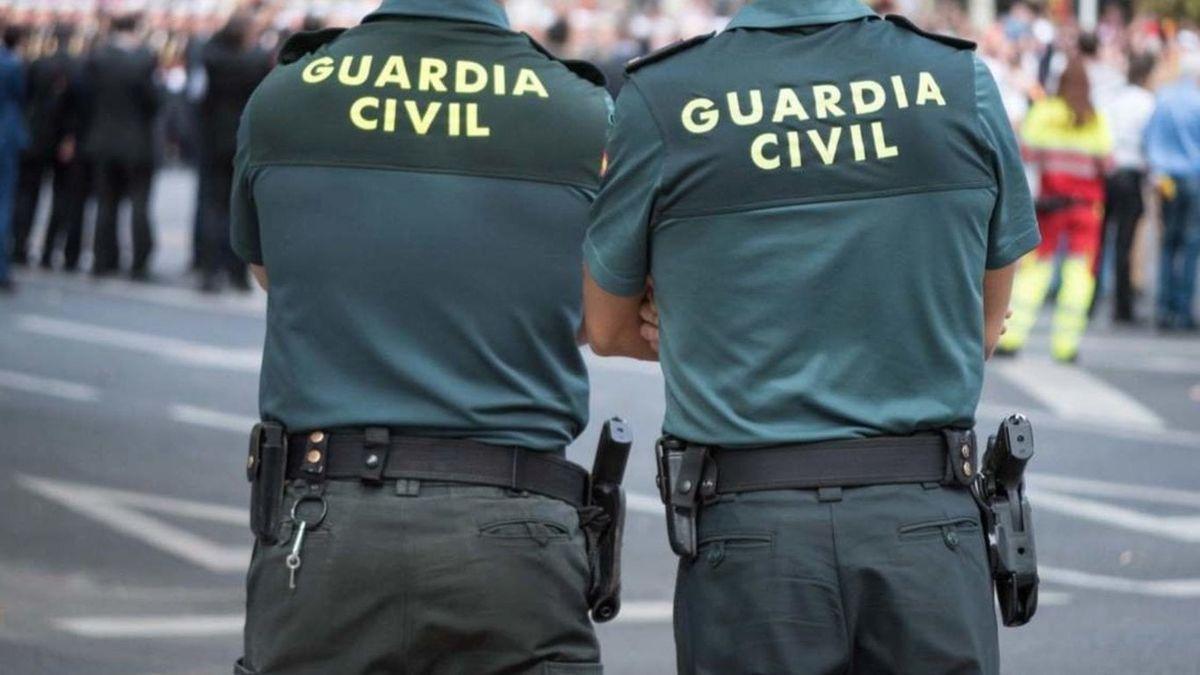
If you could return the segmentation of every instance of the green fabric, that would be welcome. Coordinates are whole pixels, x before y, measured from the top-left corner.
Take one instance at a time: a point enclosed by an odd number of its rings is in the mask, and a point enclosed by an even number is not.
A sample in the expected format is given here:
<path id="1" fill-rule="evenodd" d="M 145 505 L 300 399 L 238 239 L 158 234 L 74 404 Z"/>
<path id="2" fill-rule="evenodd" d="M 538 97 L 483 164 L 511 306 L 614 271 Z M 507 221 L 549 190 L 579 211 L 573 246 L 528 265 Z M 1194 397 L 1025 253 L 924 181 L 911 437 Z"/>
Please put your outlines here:
<path id="1" fill-rule="evenodd" d="M 618 100 L 608 146 L 609 164 L 583 249 L 589 270 L 601 288 L 621 296 L 637 295 L 652 274 L 661 318 L 661 359 L 666 380 L 666 431 L 687 440 L 733 447 L 915 432 L 925 429 L 972 426 L 983 375 L 982 279 L 986 268 L 1007 264 L 1035 246 L 1039 235 L 1016 146 L 993 85 L 972 54 L 866 15 L 817 31 L 738 28 L 634 71 Z M 848 11 L 856 2 L 831 3 Z"/>
<path id="2" fill-rule="evenodd" d="M 732 19 L 728 29 L 747 28 L 782 28 L 805 25 L 814 25 L 841 22 L 875 15 L 870 9 L 856 0 L 753 0 L 739 11 Z"/>
<path id="3" fill-rule="evenodd" d="M 390 483 L 376 487 L 353 481 L 339 481 L 326 484 L 328 512 L 323 522 L 304 537 L 295 589 L 289 589 L 289 571 L 284 562 L 295 541 L 288 526 L 278 546 L 256 545 L 248 575 L 244 657 L 235 673 L 258 675 L 365 675 L 384 672 L 447 675 L 462 673 L 511 673 L 515 675 L 601 675 L 599 648 L 588 616 L 585 596 L 590 576 L 585 539 L 576 510 L 561 501 L 489 487 L 406 482 L 402 491 Z M 288 509 L 307 489 L 290 486 L 283 506 Z"/>
<path id="4" fill-rule="evenodd" d="M 842 490 L 839 499 L 821 502 L 815 491 L 802 490 L 748 493 L 727 497 L 701 511 L 698 530 L 699 554 L 693 562 L 681 562 L 676 587 L 675 619 L 679 674 L 686 675 L 817 673 L 919 673 L 995 675 L 999 672 L 996 622 L 985 545 L 976 504 L 965 490 L 913 485 L 892 485 Z"/>
<path id="5" fill-rule="evenodd" d="M 575 341 L 581 318 L 580 250 L 590 204 L 597 189 L 610 103 L 605 91 L 539 50 L 527 37 L 480 21 L 383 17 L 349 31 L 296 62 L 275 69 L 251 99 L 241 127 L 232 206 L 232 243 L 243 259 L 267 267 L 270 286 L 260 397 L 261 414 L 297 431 L 367 425 L 391 426 L 415 434 L 553 450 L 569 444 L 587 424 L 587 373 Z"/>

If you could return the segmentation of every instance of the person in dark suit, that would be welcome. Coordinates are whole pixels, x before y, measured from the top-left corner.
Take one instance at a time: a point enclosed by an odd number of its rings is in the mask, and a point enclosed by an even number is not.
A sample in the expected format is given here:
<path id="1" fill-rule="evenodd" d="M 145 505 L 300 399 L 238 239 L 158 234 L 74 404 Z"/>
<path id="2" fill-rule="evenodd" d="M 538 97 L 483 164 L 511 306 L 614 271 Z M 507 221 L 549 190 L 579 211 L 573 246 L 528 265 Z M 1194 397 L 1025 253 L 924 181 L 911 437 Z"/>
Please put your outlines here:
<path id="1" fill-rule="evenodd" d="M 93 276 L 111 275 L 120 269 L 117 223 L 120 204 L 128 200 L 131 206 L 133 253 L 130 275 L 136 280 L 147 280 L 149 259 L 153 248 L 153 231 L 149 215 L 149 203 L 154 164 L 153 124 L 159 103 L 155 77 L 157 61 L 153 52 L 140 43 L 137 36 L 139 16 L 127 15 L 113 19 L 111 40 L 99 47 L 88 62 L 85 77 L 90 84 L 91 112 L 84 148 L 94 165 L 98 206 L 94 243 Z"/>
<path id="2" fill-rule="evenodd" d="M 14 241 L 13 260 L 16 264 L 26 264 L 28 239 L 33 229 L 35 217 L 46 174 L 52 172 L 54 204 L 42 253 L 42 267 L 50 267 L 54 244 L 60 231 L 67 234 L 67 256 L 69 265 L 78 260 L 80 233 L 65 226 L 65 198 L 72 189 L 70 185 L 69 165 L 74 153 L 74 134 L 71 107 L 77 81 L 74 71 L 75 65 L 69 51 L 71 29 L 64 25 L 55 29 L 53 51 L 34 60 L 28 68 L 26 110 L 31 141 L 21 158 L 16 206 L 13 218 Z"/>
<path id="3" fill-rule="evenodd" d="M 201 289 L 207 293 L 219 291 L 221 273 L 227 275 L 231 284 L 240 290 L 249 290 L 248 272 L 245 265 L 232 251 L 229 236 L 229 212 L 237 131 L 243 108 L 258 84 L 270 72 L 271 60 L 267 53 L 249 46 L 251 42 L 250 22 L 245 15 L 234 15 L 222 29 L 204 46 L 201 57 L 206 74 L 207 90 L 200 104 L 200 182 L 208 188 L 201 191 L 200 264 L 202 274 Z"/>
<path id="4" fill-rule="evenodd" d="M 8 269 L 9 254 L 7 250 L 20 153 L 28 145 L 28 135 L 23 114 L 24 85 L 24 67 L 16 53 L 23 34 L 15 27 L 3 28 L 3 40 L 0 46 L 0 291 L 9 292 L 13 288 Z"/>
<path id="5" fill-rule="evenodd" d="M 90 112 L 90 104 L 85 77 L 87 48 L 77 42 L 69 53 L 70 82 L 64 113 L 62 138 L 56 158 L 53 206 L 42 249 L 42 267 L 51 266 L 53 253 L 61 243 L 63 251 L 63 270 L 75 271 L 79 266 L 85 209 L 94 188 L 93 169 L 90 160 L 83 151 Z"/>

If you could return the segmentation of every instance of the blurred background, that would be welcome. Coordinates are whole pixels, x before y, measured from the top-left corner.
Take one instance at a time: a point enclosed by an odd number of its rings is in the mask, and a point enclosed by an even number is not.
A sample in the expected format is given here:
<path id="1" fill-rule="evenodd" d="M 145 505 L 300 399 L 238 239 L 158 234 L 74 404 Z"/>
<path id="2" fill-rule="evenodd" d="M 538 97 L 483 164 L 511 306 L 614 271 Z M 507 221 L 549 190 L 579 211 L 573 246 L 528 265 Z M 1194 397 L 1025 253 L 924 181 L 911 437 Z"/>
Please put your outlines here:
<path id="1" fill-rule="evenodd" d="M 244 573 L 250 547 L 243 466 L 246 433 L 255 420 L 265 300 L 228 248 L 228 189 L 237 121 L 246 99 L 272 66 L 280 42 L 295 31 L 356 24 L 374 2 L 0 0 L 0 226 L 7 253 L 0 258 L 0 621 L 0 673 L 224 673 L 240 653 Z M 1042 608 L 1030 627 L 1001 630 L 1005 673 L 1200 673 L 1200 355 L 1194 292 L 1200 241 L 1200 3 L 1195 0 L 1049 0 L 1045 2 L 887 0 L 872 4 L 878 12 L 905 14 L 925 29 L 974 39 L 998 84 L 1042 204 L 1060 195 L 1064 172 L 1098 222 L 1082 244 L 1085 273 L 1057 274 L 1025 299 L 1020 353 L 990 362 L 979 422 L 983 434 L 1014 409 L 1032 417 L 1039 442 L 1031 480 L 1043 577 Z M 674 567 L 653 485 L 651 449 L 662 416 L 662 380 L 657 365 L 588 356 L 594 420 L 621 413 L 639 433 L 630 471 L 624 614 L 601 630 L 608 673 L 637 675 L 673 672 L 670 608 Z M 514 0 L 505 3 L 512 23 L 559 55 L 595 61 L 618 93 L 625 61 L 678 40 L 722 28 L 742 3 L 735 0 Z M 1108 138 L 1066 157 L 1045 151 L 1071 146 L 1078 133 L 1035 111 L 1061 104 L 1092 111 Z M 1062 358 L 1053 305 L 1076 302 L 1080 283 L 1098 288 L 1074 332 L 1078 358 Z M 569 451 L 589 464 L 597 423 Z"/>

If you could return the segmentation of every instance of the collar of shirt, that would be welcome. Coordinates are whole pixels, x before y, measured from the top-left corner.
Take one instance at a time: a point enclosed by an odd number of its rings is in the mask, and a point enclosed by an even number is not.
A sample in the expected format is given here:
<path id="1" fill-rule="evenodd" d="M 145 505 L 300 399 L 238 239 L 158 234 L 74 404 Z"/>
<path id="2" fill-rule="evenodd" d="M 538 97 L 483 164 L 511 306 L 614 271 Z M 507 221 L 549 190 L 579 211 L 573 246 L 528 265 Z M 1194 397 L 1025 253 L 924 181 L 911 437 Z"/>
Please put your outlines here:
<path id="1" fill-rule="evenodd" d="M 379 8 L 365 18 L 364 23 L 391 16 L 415 16 L 480 23 L 509 30 L 509 22 L 504 8 L 495 0 L 384 0 Z"/>
<path id="2" fill-rule="evenodd" d="M 742 28 L 760 28 L 764 29 L 826 24 L 848 21 L 876 15 L 870 9 L 857 0 L 755 0 L 738 11 L 728 26 L 729 29 Z"/>

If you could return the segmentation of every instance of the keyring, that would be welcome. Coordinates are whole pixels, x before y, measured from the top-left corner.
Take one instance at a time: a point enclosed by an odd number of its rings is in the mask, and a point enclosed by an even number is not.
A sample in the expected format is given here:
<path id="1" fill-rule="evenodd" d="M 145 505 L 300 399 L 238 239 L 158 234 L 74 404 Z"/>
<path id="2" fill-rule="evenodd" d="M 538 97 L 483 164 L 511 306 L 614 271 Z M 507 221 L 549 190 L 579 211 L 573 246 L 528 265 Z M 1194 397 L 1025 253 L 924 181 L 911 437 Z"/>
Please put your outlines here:
<path id="1" fill-rule="evenodd" d="M 291 520 L 295 523 L 304 523 L 307 529 L 314 529 L 322 523 L 326 516 L 328 511 L 328 506 L 327 502 L 323 496 L 306 495 L 296 500 L 291 509 Z M 298 509 L 305 501 L 318 501 L 321 505 L 321 510 L 319 516 L 313 521 L 298 519 Z"/>

